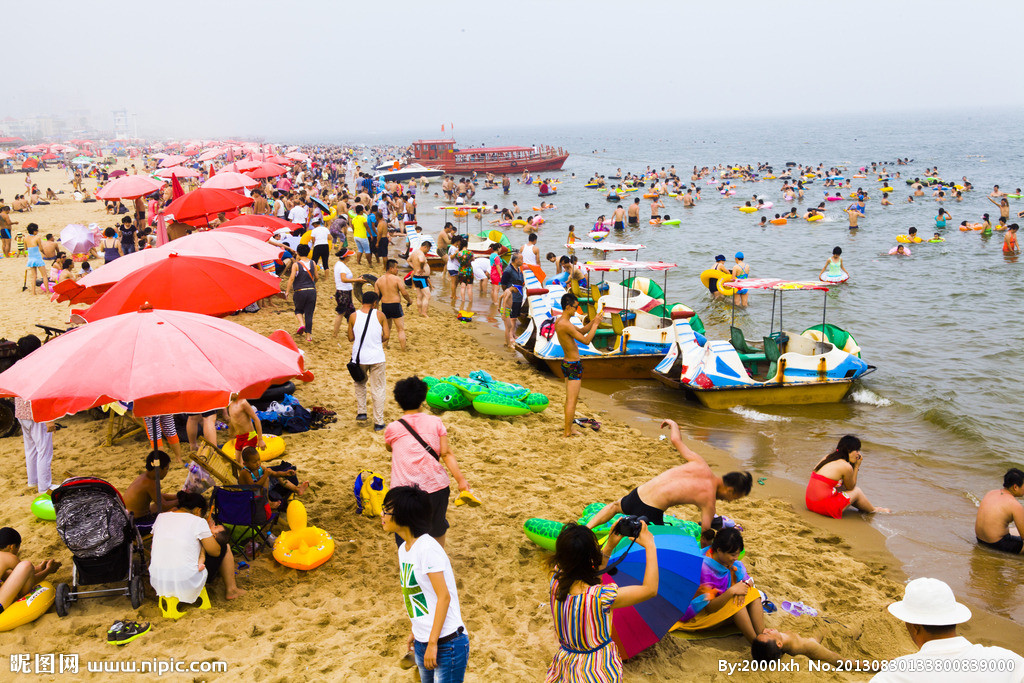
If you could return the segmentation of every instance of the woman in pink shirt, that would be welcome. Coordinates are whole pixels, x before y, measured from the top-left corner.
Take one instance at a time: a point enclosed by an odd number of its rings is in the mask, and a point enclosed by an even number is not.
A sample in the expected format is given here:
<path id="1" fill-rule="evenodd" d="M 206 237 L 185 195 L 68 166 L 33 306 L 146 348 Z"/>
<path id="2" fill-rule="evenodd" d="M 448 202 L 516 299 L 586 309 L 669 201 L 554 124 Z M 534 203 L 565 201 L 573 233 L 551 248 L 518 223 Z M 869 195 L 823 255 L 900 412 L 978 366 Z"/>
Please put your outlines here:
<path id="1" fill-rule="evenodd" d="M 395 399 L 404 412 L 402 417 L 388 425 L 384 433 L 387 450 L 392 453 L 390 487 L 417 485 L 429 494 L 433 511 L 429 533 L 443 548 L 449 523 L 446 518 L 450 489 L 449 470 L 460 491 L 469 492 L 469 486 L 451 450 L 446 429 L 440 418 L 420 411 L 428 390 L 428 384 L 415 376 L 397 381 L 394 388 Z"/>

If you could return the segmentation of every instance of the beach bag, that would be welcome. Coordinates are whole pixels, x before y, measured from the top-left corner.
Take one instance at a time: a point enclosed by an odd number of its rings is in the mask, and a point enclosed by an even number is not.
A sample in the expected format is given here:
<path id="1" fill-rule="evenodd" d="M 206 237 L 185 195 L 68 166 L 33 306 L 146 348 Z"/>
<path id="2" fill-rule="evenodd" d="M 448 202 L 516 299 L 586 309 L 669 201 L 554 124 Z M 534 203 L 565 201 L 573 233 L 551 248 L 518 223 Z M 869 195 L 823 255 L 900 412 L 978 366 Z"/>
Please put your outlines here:
<path id="1" fill-rule="evenodd" d="M 182 488 L 184 492 L 201 494 L 206 490 L 215 484 L 211 476 L 201 467 L 197 463 L 193 462 L 187 466 L 188 472 L 185 482 Z"/>
<path id="2" fill-rule="evenodd" d="M 368 329 L 370 320 L 369 316 L 374 314 L 374 309 L 371 309 L 364 324 L 364 329 L 361 335 L 359 345 L 356 350 L 355 359 L 348 362 L 346 366 L 354 382 L 362 384 L 367 381 L 367 377 L 365 372 L 359 363 L 360 352 Z"/>
<path id="3" fill-rule="evenodd" d="M 384 498 L 388 490 L 384 479 L 380 474 L 367 470 L 361 470 L 356 477 L 354 487 L 354 493 L 356 501 L 356 513 L 369 517 L 377 517 L 381 515 Z"/>

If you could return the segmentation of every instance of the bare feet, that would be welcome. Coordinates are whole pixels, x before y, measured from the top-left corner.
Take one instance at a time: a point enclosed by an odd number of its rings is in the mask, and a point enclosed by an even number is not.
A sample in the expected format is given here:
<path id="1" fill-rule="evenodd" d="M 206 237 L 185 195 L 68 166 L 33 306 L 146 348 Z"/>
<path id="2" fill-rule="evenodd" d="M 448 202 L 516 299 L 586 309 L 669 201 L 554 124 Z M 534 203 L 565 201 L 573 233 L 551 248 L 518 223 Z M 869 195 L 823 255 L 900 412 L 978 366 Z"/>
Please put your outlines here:
<path id="1" fill-rule="evenodd" d="M 297 488 L 298 488 L 298 495 L 302 495 L 309 489 L 310 483 L 306 481 L 299 484 Z"/>
<path id="2" fill-rule="evenodd" d="M 247 590 L 236 587 L 234 590 L 226 590 L 226 600 L 233 600 L 243 596 L 247 593 Z"/>
<path id="3" fill-rule="evenodd" d="M 574 426 L 569 434 L 563 434 L 563 438 L 567 438 L 577 436 L 582 436 L 583 432 Z"/>
<path id="4" fill-rule="evenodd" d="M 891 513 L 891 509 L 882 507 L 875 507 L 873 512 L 876 513 Z"/>

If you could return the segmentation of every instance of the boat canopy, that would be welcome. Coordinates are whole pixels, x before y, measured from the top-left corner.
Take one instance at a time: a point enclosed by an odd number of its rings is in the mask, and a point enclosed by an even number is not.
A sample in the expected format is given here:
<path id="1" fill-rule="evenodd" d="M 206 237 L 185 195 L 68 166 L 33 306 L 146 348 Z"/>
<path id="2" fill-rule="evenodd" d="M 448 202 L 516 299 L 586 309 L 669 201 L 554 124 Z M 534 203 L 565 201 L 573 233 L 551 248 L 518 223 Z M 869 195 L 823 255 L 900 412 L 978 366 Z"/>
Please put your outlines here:
<path id="1" fill-rule="evenodd" d="M 791 281 L 778 279 L 764 278 L 757 278 L 753 279 L 734 280 L 719 284 L 722 286 L 733 289 L 756 289 L 780 291 L 797 290 L 814 290 L 829 291 L 828 285 L 820 282 L 802 281 Z"/>
<path id="2" fill-rule="evenodd" d="M 627 252 L 625 251 L 635 252 L 646 247 L 641 244 L 621 244 L 602 242 L 575 242 L 575 243 L 566 243 L 565 248 L 588 249 L 593 249 L 607 252 L 616 251 Z"/>
<path id="3" fill-rule="evenodd" d="M 632 271 L 665 271 L 676 267 L 677 264 L 661 262 L 651 262 L 631 261 L 623 258 L 615 260 L 591 261 L 584 262 L 587 270 L 602 272 L 619 271 L 623 270 Z"/>

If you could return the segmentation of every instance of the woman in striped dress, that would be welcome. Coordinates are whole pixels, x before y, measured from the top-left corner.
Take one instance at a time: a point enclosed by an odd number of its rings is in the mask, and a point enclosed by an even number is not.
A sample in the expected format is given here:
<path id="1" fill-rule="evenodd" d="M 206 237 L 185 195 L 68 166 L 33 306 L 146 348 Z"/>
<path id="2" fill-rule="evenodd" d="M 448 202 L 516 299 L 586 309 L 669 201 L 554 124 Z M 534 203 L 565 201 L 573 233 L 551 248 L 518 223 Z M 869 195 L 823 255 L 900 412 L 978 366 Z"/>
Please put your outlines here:
<path id="1" fill-rule="evenodd" d="M 550 593 L 551 610 L 560 645 L 547 672 L 546 683 L 612 683 L 622 680 L 622 663 L 611 635 L 611 609 L 630 606 L 656 596 L 658 586 L 658 571 L 655 541 L 644 522 L 636 542 L 646 549 L 646 567 L 642 585 L 619 588 L 615 583 L 602 584 L 601 577 L 608 557 L 621 537 L 612 533 L 605 546 L 607 554 L 603 554 L 593 530 L 570 522 L 561 532 L 556 542 Z"/>

